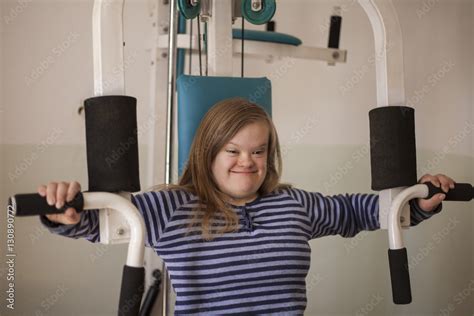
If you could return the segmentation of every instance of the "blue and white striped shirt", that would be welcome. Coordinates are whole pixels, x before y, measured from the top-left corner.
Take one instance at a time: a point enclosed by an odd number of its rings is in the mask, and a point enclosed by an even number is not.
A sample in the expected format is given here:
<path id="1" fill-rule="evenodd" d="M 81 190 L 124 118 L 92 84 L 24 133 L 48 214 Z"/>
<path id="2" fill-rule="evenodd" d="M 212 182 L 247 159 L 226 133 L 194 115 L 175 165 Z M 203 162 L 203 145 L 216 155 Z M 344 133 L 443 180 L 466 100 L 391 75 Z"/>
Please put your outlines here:
<path id="1" fill-rule="evenodd" d="M 378 194 L 352 194 L 329 196 L 293 188 L 287 188 L 268 194 L 242 206 L 232 206 L 240 218 L 239 231 L 221 235 L 210 241 L 204 241 L 200 236 L 200 227 L 193 227 L 187 235 L 189 222 L 194 208 L 198 205 L 197 197 L 184 191 L 167 190 L 137 194 L 131 199 L 144 217 L 147 231 L 146 243 L 165 261 L 176 294 L 175 315 L 194 314 L 208 315 L 223 314 L 267 314 L 302 315 L 307 304 L 305 281 L 310 265 L 310 247 L 308 241 L 315 238 L 331 235 L 351 237 L 363 230 L 371 231 L 379 228 L 378 209 Z M 82 212 L 80 223 L 76 225 L 54 225 L 42 216 L 42 222 L 54 232 L 65 236 L 77 238 L 82 237 L 94 242 L 99 241 L 98 211 Z M 411 224 L 414 225 L 440 211 L 440 207 L 434 212 L 427 213 L 421 210 L 413 200 L 411 204 Z"/>

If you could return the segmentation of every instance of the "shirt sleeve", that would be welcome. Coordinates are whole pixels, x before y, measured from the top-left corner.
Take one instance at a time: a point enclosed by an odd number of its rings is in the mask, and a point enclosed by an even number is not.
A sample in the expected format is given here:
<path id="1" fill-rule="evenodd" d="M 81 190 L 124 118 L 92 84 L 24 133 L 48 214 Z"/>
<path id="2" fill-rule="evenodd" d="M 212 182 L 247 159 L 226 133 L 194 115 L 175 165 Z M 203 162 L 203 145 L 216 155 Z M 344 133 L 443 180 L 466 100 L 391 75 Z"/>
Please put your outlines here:
<path id="1" fill-rule="evenodd" d="M 153 191 L 135 195 L 132 199 L 133 203 L 135 204 L 143 216 L 146 228 L 146 246 L 156 248 L 159 240 L 165 231 L 168 223 L 174 211 L 185 201 L 187 196 L 184 192 L 173 190 L 164 190 L 160 191 Z"/>
<path id="2" fill-rule="evenodd" d="M 131 200 L 140 212 L 144 219 L 146 230 L 146 246 L 156 247 L 159 239 L 165 230 L 170 217 L 173 211 L 185 200 L 187 195 L 183 192 L 162 190 L 158 192 L 154 191 L 133 195 Z M 73 238 L 84 238 L 92 242 L 100 242 L 99 219 L 99 210 L 89 210 L 81 213 L 81 219 L 79 223 L 70 225 L 57 224 L 48 220 L 46 216 L 40 216 L 41 222 L 47 227 L 50 232 L 63 236 Z"/>
<path id="3" fill-rule="evenodd" d="M 99 223 L 99 210 L 88 210 L 84 211 L 80 214 L 80 219 L 79 223 L 67 225 L 61 224 L 56 223 L 51 221 L 44 215 L 40 216 L 40 220 L 43 225 L 52 233 L 67 237 L 76 239 L 80 238 L 84 238 L 92 242 L 100 242 Z"/>
<path id="4" fill-rule="evenodd" d="M 340 235 L 343 237 L 353 237 L 361 231 L 372 231 L 380 228 L 379 217 L 379 196 L 376 194 L 342 194 L 330 196 L 324 196 L 320 193 L 314 192 L 307 192 L 303 190 L 291 189 L 289 193 L 295 197 L 304 207 L 307 211 L 309 216 L 312 230 L 312 238 L 317 238 L 332 235 Z M 432 212 L 425 212 L 419 208 L 415 200 L 410 201 L 411 213 L 411 225 L 413 226 L 441 211 L 441 204 L 437 209 Z"/>

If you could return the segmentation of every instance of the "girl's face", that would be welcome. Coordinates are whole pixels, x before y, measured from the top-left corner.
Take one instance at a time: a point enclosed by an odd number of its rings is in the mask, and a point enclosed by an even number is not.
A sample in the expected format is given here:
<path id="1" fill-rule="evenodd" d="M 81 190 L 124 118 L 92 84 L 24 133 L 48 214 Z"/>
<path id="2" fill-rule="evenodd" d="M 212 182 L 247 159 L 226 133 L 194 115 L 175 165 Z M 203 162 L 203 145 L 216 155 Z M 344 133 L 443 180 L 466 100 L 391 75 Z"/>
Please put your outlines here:
<path id="1" fill-rule="evenodd" d="M 227 195 L 231 204 L 238 205 L 242 205 L 253 200 L 257 197 L 257 192 L 265 178 L 267 170 L 268 140 L 269 142 L 269 128 L 265 122 L 255 122 L 245 126 L 219 151 L 212 164 L 212 171 L 214 179 L 219 189 Z"/>

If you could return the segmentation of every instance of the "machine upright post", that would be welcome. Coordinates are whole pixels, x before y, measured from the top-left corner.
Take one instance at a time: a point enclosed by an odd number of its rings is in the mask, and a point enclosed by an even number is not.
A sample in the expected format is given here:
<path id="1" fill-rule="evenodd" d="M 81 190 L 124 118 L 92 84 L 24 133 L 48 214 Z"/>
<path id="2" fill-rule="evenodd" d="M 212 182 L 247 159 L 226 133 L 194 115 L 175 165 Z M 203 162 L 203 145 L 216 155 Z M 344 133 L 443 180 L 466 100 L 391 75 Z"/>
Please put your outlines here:
<path id="1" fill-rule="evenodd" d="M 395 8 L 391 0 L 358 0 L 368 17 L 372 27 L 374 35 L 375 53 L 373 57 L 373 63 L 375 64 L 376 76 L 377 106 L 405 106 L 406 102 L 404 80 L 404 71 L 403 52 L 401 28 Z M 395 198 L 405 187 L 393 188 L 379 191 L 380 201 L 379 211 L 380 228 L 387 229 L 390 206 Z M 405 220 L 400 224 L 404 227 L 410 227 L 410 209 L 406 205 L 402 212 L 401 218 Z"/>
<path id="2" fill-rule="evenodd" d="M 173 133 L 174 109 L 176 85 L 176 70 L 177 40 L 178 13 L 176 0 L 170 0 L 170 17 L 169 32 L 168 55 L 168 80 L 167 99 L 166 132 L 166 143 L 165 178 L 165 184 L 170 184 L 172 181 L 173 167 L 172 169 L 173 153 L 173 148 L 172 144 L 173 140 Z M 169 278 L 164 261 L 162 266 L 163 282 L 163 309 L 162 315 L 167 316 L 168 314 L 169 282 Z"/>
<path id="3" fill-rule="evenodd" d="M 232 11 L 233 5 L 232 0 L 215 0 L 211 2 L 211 16 L 208 22 L 208 36 L 206 44 L 208 45 L 209 76 L 233 76 L 233 49 L 232 26 Z"/>
<path id="4" fill-rule="evenodd" d="M 94 77 L 94 96 L 111 95 L 125 95 L 124 59 L 123 20 L 123 10 L 124 0 L 95 0 L 93 8 L 92 28 L 93 36 L 93 55 Z"/>

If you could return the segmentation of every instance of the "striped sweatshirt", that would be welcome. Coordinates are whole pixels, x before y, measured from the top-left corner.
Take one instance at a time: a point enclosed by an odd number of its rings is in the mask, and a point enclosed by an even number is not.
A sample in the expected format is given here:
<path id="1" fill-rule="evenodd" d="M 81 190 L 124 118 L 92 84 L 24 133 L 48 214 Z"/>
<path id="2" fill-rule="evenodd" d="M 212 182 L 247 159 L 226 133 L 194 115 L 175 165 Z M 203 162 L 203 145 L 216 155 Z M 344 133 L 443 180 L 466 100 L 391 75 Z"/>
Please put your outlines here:
<path id="1" fill-rule="evenodd" d="M 378 209 L 378 194 L 351 194 L 328 196 L 293 188 L 287 188 L 270 193 L 242 206 L 232 206 L 240 219 L 238 231 L 221 235 L 210 241 L 203 241 L 198 226 L 188 231 L 187 225 L 198 203 L 197 197 L 184 191 L 168 190 L 140 193 L 132 197 L 132 201 L 143 216 L 146 226 L 146 245 L 152 248 L 164 261 L 169 271 L 171 282 L 176 293 L 175 315 L 237 315 L 250 314 L 303 315 L 307 303 L 305 281 L 310 265 L 310 250 L 309 240 L 329 235 L 354 236 L 361 231 L 371 231 L 379 228 Z M 99 242 L 98 210 L 82 212 L 80 222 L 75 225 L 59 225 L 48 221 L 45 216 L 41 220 L 52 232 L 68 237 L 85 238 L 93 242 Z M 412 199 L 411 204 L 411 225 L 415 225 L 441 210 L 441 205 L 434 212 L 424 213 Z"/>

